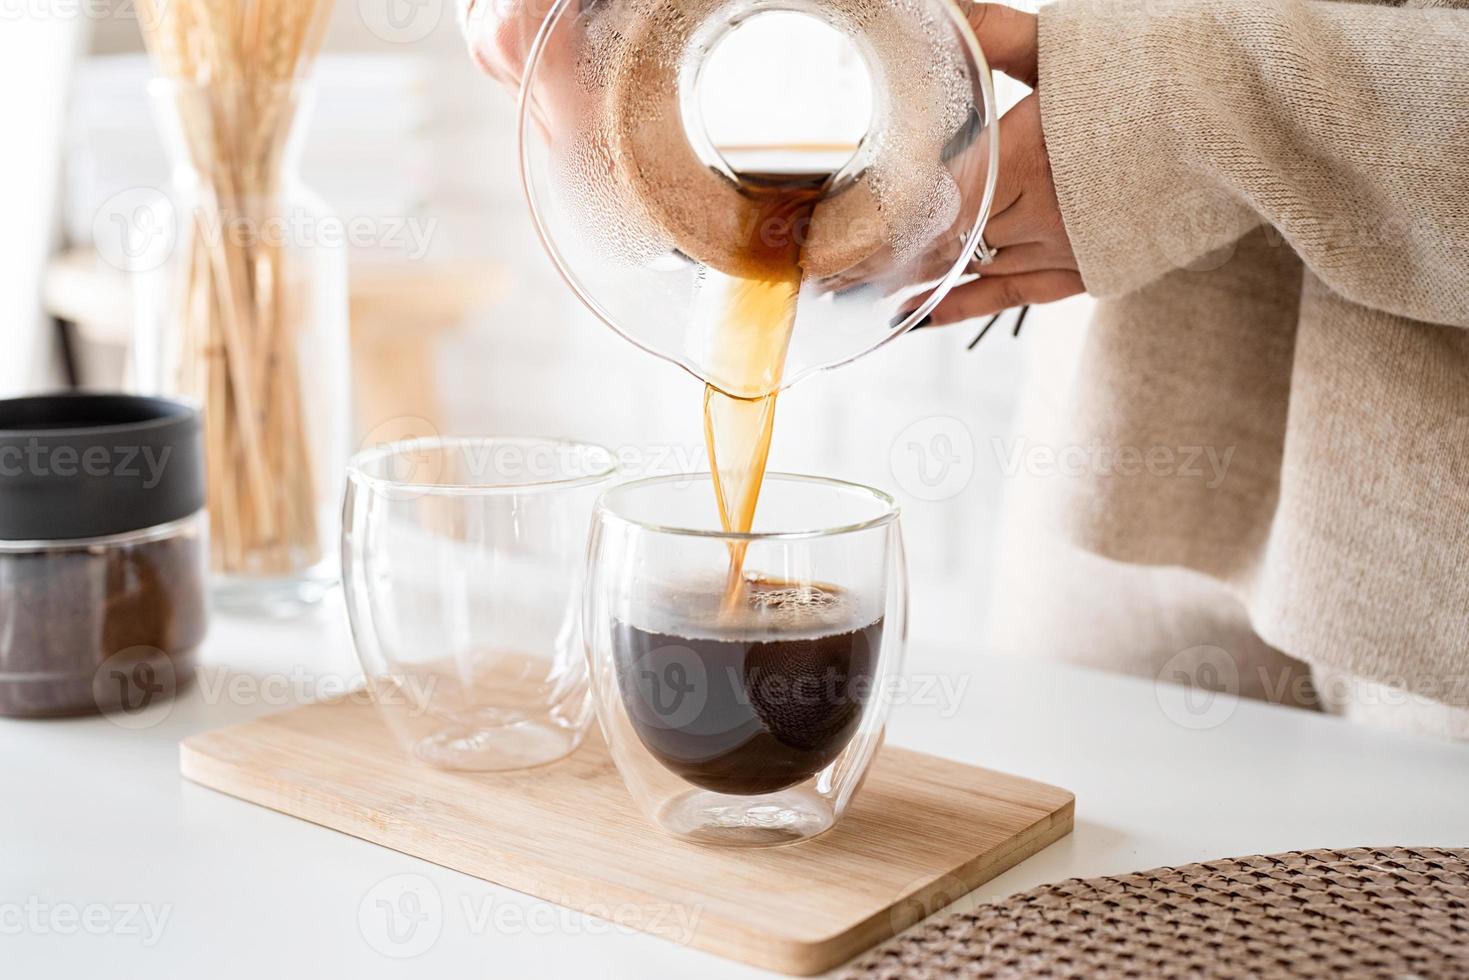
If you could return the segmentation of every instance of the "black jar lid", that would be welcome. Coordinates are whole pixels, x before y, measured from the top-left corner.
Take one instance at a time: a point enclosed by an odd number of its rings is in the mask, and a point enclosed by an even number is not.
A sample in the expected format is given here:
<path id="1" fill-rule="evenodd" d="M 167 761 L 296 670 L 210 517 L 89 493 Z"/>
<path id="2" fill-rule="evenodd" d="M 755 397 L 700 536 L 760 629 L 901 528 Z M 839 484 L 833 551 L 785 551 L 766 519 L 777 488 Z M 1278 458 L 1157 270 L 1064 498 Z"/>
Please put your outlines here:
<path id="1" fill-rule="evenodd" d="M 60 394 L 0 400 L 0 540 L 35 541 L 89 538 L 118 534 L 170 523 L 198 512 L 204 505 L 203 451 L 198 411 L 189 405 L 165 399 L 117 394 Z"/>

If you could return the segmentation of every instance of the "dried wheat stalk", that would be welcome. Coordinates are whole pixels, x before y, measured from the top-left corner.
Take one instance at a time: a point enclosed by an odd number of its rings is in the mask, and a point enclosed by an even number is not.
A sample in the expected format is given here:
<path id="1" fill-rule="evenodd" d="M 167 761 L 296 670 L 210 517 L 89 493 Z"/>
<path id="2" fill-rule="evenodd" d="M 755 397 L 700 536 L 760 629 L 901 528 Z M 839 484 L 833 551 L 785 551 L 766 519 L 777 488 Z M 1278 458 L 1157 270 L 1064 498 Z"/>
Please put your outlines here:
<path id="1" fill-rule="evenodd" d="M 297 83 L 310 68 L 321 42 L 331 0 L 139 0 L 144 36 L 162 75 L 169 80 L 185 148 L 198 175 L 200 192 L 180 294 L 173 306 L 181 333 L 178 385 L 204 405 L 208 480 L 215 569 L 230 574 L 285 576 L 315 564 L 323 556 L 316 512 L 317 461 L 310 450 L 297 359 L 297 333 L 303 329 L 301 297 L 293 297 L 284 253 L 278 244 L 237 240 L 225 231 L 232 220 L 245 219 L 259 227 L 281 207 L 281 163 L 297 107 Z"/>

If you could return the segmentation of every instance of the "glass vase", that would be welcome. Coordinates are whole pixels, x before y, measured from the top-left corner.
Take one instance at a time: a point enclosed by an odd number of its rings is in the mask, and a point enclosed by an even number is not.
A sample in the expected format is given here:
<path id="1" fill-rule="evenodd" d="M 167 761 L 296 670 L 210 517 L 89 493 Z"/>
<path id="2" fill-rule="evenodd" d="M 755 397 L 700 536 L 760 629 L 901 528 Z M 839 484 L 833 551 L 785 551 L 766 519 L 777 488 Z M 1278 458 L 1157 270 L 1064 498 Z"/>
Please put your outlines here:
<path id="1" fill-rule="evenodd" d="M 285 615 L 316 603 L 337 579 L 338 510 L 350 441 L 347 245 L 342 225 L 297 176 L 298 145 L 306 124 L 308 88 L 298 83 L 189 84 L 159 81 L 151 91 L 172 161 L 172 246 L 167 260 L 138 291 L 140 307 L 134 371 L 141 389 L 195 401 L 203 411 L 214 600 L 224 610 Z"/>

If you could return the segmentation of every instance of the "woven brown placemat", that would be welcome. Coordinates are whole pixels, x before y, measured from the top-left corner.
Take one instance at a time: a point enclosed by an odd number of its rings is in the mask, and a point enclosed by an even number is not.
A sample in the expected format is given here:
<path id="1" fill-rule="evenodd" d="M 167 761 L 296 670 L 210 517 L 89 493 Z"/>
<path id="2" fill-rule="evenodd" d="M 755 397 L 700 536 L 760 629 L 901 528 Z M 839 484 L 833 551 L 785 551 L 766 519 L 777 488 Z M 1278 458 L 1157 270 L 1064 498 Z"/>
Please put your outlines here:
<path id="1" fill-rule="evenodd" d="M 1331 976 L 1416 978 L 1469 977 L 1469 849 L 1388 847 L 1314 851 L 1235 858 L 1106 878 L 1074 879 L 1040 887 L 970 912 L 946 915 L 877 947 L 841 973 L 844 980 L 891 980 L 932 977 L 1202 977 L 1209 978 Z"/>

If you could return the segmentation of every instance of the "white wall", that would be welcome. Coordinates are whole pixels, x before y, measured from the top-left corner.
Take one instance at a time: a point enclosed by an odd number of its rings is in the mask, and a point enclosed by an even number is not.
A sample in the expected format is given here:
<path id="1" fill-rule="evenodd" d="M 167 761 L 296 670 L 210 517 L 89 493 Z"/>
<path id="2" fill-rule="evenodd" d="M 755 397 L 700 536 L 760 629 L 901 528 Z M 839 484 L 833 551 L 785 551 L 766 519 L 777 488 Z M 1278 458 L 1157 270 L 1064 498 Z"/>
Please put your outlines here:
<path id="1" fill-rule="evenodd" d="M 78 18 L 51 14 L 44 8 L 18 8 L 0 23 L 0 109 L 0 131 L 8 134 L 0 160 L 0 275 L 0 398 L 52 384 L 50 326 L 42 315 L 39 292 L 45 262 L 56 239 L 56 203 L 68 77 L 86 23 Z"/>

